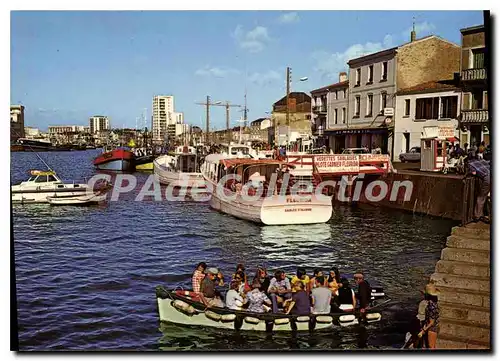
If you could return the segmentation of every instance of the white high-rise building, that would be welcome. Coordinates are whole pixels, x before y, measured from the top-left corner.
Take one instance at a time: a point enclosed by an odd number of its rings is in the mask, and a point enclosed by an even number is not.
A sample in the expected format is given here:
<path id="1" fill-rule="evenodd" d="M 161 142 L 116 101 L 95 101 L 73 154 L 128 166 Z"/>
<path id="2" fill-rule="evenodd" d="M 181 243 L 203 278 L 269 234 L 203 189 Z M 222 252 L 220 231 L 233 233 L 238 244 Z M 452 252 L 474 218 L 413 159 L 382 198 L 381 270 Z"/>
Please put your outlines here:
<path id="1" fill-rule="evenodd" d="M 89 121 L 89 125 L 90 133 L 93 134 L 98 133 L 96 132 L 104 130 L 108 130 L 110 129 L 110 125 L 109 118 L 106 116 L 97 115 L 97 116 L 90 117 Z"/>
<path id="2" fill-rule="evenodd" d="M 175 112 L 174 103 L 174 96 L 170 95 L 166 96 L 158 95 L 153 97 L 152 125 L 153 139 L 159 141 L 163 141 L 167 137 L 168 133 L 168 125 L 182 124 L 184 121 L 183 112 Z"/>

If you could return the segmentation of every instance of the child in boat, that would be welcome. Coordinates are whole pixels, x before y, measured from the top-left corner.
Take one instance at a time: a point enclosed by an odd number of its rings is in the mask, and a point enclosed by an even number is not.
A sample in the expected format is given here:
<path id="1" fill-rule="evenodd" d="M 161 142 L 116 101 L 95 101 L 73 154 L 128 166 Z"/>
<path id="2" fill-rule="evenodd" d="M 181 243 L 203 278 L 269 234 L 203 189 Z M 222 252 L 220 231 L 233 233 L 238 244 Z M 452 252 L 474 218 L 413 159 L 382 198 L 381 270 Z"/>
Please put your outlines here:
<path id="1" fill-rule="evenodd" d="M 233 310 L 241 310 L 243 305 L 247 302 L 245 296 L 240 294 L 239 290 L 240 284 L 238 281 L 234 280 L 230 282 L 230 290 L 227 292 L 226 297 L 226 307 Z"/>
<path id="2" fill-rule="evenodd" d="M 332 292 L 332 296 L 336 296 L 338 294 L 338 290 L 340 286 L 340 274 L 338 268 L 334 267 L 332 267 L 329 273 L 328 282 L 328 287 Z"/>
<path id="3" fill-rule="evenodd" d="M 252 290 L 251 289 L 251 288 L 245 280 L 246 278 L 246 276 L 243 271 L 237 271 L 235 275 L 233 277 L 233 281 L 236 281 L 238 284 L 238 290 L 240 294 L 244 294 Z"/>
<path id="4" fill-rule="evenodd" d="M 260 291 L 261 283 L 257 280 L 252 281 L 252 291 L 247 293 L 247 297 L 249 305 L 247 311 L 252 312 L 260 313 L 264 313 L 265 309 L 264 304 L 271 305 L 272 303 L 268 296 L 264 292 Z"/>
<path id="5" fill-rule="evenodd" d="M 263 267 L 258 267 L 254 280 L 258 280 L 259 281 L 261 285 L 260 290 L 263 292 L 267 293 L 270 283 L 271 280 L 267 273 L 267 270 Z"/>
<path id="6" fill-rule="evenodd" d="M 292 278 L 291 283 L 292 284 L 299 281 L 304 284 L 304 288 L 305 290 L 310 281 L 309 276 L 307 276 L 306 271 L 306 269 L 302 267 L 298 267 L 300 268 L 297 268 L 297 274 Z"/>
<path id="7" fill-rule="evenodd" d="M 205 276 L 205 270 L 207 266 L 205 262 L 200 262 L 197 266 L 193 274 L 192 279 L 192 286 L 193 290 L 195 293 L 199 293 L 200 289 L 201 283 Z"/>

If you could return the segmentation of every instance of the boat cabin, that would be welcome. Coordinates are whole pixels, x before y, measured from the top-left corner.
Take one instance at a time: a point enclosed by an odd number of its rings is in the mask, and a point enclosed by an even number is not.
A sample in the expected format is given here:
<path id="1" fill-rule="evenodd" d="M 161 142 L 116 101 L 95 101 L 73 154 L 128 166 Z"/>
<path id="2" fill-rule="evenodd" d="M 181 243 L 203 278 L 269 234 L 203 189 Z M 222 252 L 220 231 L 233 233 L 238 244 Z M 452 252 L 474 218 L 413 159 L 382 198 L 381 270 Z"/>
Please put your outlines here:
<path id="1" fill-rule="evenodd" d="M 177 172 L 188 173 L 194 173 L 199 172 L 198 165 L 199 158 L 195 148 L 190 146 L 179 146 L 175 148 L 175 156 L 172 161 L 173 164 L 170 165 L 171 168 Z"/>
<path id="2" fill-rule="evenodd" d="M 251 158 L 252 149 L 250 146 L 242 144 L 234 144 L 230 143 L 232 144 L 222 144 L 220 145 L 221 153 L 227 155 L 231 157 L 247 158 Z"/>
<path id="3" fill-rule="evenodd" d="M 32 170 L 31 173 L 31 177 L 25 182 L 36 183 L 62 183 L 62 182 L 55 173 L 56 172 L 50 171 L 42 171 Z"/>

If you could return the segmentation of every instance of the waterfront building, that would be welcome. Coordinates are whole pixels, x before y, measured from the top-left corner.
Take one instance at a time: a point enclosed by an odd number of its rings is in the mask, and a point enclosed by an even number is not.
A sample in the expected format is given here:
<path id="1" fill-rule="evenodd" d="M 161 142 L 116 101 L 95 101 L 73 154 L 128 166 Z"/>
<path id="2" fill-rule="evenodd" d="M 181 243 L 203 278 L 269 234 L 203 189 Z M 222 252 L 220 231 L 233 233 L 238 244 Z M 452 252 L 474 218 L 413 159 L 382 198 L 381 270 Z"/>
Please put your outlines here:
<path id="1" fill-rule="evenodd" d="M 311 97 L 307 94 L 303 92 L 291 92 L 289 95 L 289 103 L 288 107 L 289 119 L 289 125 L 286 118 L 287 111 L 286 96 L 285 96 L 273 104 L 272 116 L 272 120 L 274 131 L 274 143 L 278 145 L 285 145 L 291 142 L 296 142 L 300 137 L 305 137 L 309 138 L 311 135 Z"/>
<path id="2" fill-rule="evenodd" d="M 10 138 L 11 142 L 17 141 L 17 139 L 25 137 L 24 120 L 24 113 L 25 107 L 22 105 L 10 105 Z"/>
<path id="3" fill-rule="evenodd" d="M 434 81 L 428 82 L 404 89 L 400 90 L 396 93 L 394 123 L 394 151 L 392 155 L 392 160 L 398 162 L 399 160 L 399 154 L 409 151 L 412 147 L 421 146 L 421 139 L 424 132 L 424 127 L 434 127 L 453 128 L 455 131 L 455 136 L 459 137 L 458 119 L 460 114 L 461 94 L 461 90 L 454 79 L 443 81 Z"/>
<path id="4" fill-rule="evenodd" d="M 26 126 L 24 127 L 25 137 L 29 139 L 33 139 L 41 136 L 41 133 L 39 129 L 37 128 Z"/>
<path id="5" fill-rule="evenodd" d="M 166 137 L 171 136 L 175 133 L 175 124 L 180 124 L 184 123 L 184 117 L 182 112 L 175 112 L 174 101 L 174 96 L 170 95 L 155 95 L 153 99 L 152 126 L 153 140 L 158 141 L 162 141 L 166 139 Z M 171 126 L 169 132 L 169 126 Z"/>
<path id="6" fill-rule="evenodd" d="M 348 61 L 349 71 L 349 102 L 348 113 L 349 128 L 344 131 L 347 135 L 346 140 L 346 147 L 359 147 L 366 146 L 371 149 L 380 147 L 384 153 L 393 153 L 393 143 L 395 96 L 397 91 L 415 86 L 427 82 L 452 78 L 459 67 L 460 61 L 460 46 L 434 35 L 417 39 L 415 31 L 411 31 L 411 41 L 402 45 L 353 59 Z"/>
<path id="7" fill-rule="evenodd" d="M 316 147 L 325 145 L 336 153 L 340 153 L 345 146 L 346 135 L 344 131 L 348 128 L 349 84 L 348 77 L 346 72 L 339 73 L 339 82 L 311 91 L 312 101 L 312 135 L 317 138 Z"/>
<path id="8" fill-rule="evenodd" d="M 488 50 L 486 46 L 484 25 L 461 29 L 460 85 L 462 89 L 462 96 L 460 126 L 463 132 L 462 134 L 461 143 L 473 144 L 477 142 L 485 141 L 486 145 L 490 143 L 490 128 L 491 116 L 488 110 L 488 76 L 486 63 L 488 59 Z"/>
<path id="9" fill-rule="evenodd" d="M 110 122 L 107 116 L 98 115 L 90 117 L 89 122 L 89 130 L 91 134 L 96 134 L 97 132 L 110 129 Z"/>

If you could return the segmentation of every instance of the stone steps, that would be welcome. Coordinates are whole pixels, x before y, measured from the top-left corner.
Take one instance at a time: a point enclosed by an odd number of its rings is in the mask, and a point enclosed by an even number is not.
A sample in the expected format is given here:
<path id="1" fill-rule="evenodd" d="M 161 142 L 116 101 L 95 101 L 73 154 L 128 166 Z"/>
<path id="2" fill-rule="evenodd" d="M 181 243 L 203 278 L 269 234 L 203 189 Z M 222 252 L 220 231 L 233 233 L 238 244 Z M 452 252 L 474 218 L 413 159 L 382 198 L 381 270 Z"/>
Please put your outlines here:
<path id="1" fill-rule="evenodd" d="M 490 240 L 490 226 L 482 223 L 477 223 L 475 224 L 470 224 L 465 227 L 453 227 L 452 230 L 451 235 L 458 236 L 462 236 L 471 239 Z"/>
<path id="2" fill-rule="evenodd" d="M 481 307 L 469 305 L 465 306 L 461 304 L 450 303 L 442 301 L 439 301 L 440 316 L 444 319 L 452 319 L 462 321 L 466 321 L 473 325 L 479 325 L 489 327 L 491 323 L 490 311 L 490 307 Z"/>
<path id="3" fill-rule="evenodd" d="M 463 248 L 452 248 L 448 247 L 443 249 L 441 253 L 441 259 L 443 260 L 463 262 L 468 262 L 476 264 L 486 265 L 490 265 L 490 253 L 489 251 L 473 249 Z"/>
<path id="4" fill-rule="evenodd" d="M 466 340 L 466 343 L 470 343 L 472 340 L 479 343 L 490 343 L 490 326 L 486 326 L 477 324 L 472 324 L 468 321 L 459 320 L 442 317 L 440 319 L 439 330 L 439 334 L 438 338 L 443 338 L 442 334 L 447 336 L 444 337 L 450 337 L 458 338 Z"/>
<path id="5" fill-rule="evenodd" d="M 490 240 L 478 239 L 471 239 L 463 236 L 451 235 L 447 239 L 446 246 L 450 248 L 457 248 L 481 250 L 486 251 L 490 251 Z"/>
<path id="6" fill-rule="evenodd" d="M 441 287 L 447 287 L 456 289 L 460 289 L 476 291 L 485 292 L 490 292 L 490 280 L 489 278 L 469 276 L 466 277 L 457 275 L 452 275 L 444 273 L 435 273 L 431 276 L 430 281 L 435 284 L 439 291 Z"/>
<path id="7" fill-rule="evenodd" d="M 437 342 L 437 348 L 440 349 L 481 349 L 490 350 L 490 342 L 483 342 L 470 339 L 466 338 L 457 337 L 440 333 Z"/>
<path id="8" fill-rule="evenodd" d="M 438 286 L 439 291 L 438 302 L 444 302 L 458 304 L 462 305 L 464 307 L 472 306 L 490 308 L 490 292 L 475 291 L 468 289 L 463 289 L 452 287 Z"/>
<path id="9" fill-rule="evenodd" d="M 436 265 L 435 271 L 438 273 L 445 273 L 454 275 L 458 275 L 466 277 L 472 276 L 475 277 L 490 278 L 490 265 L 473 264 L 466 262 L 451 261 L 443 260 L 439 260 Z"/>

